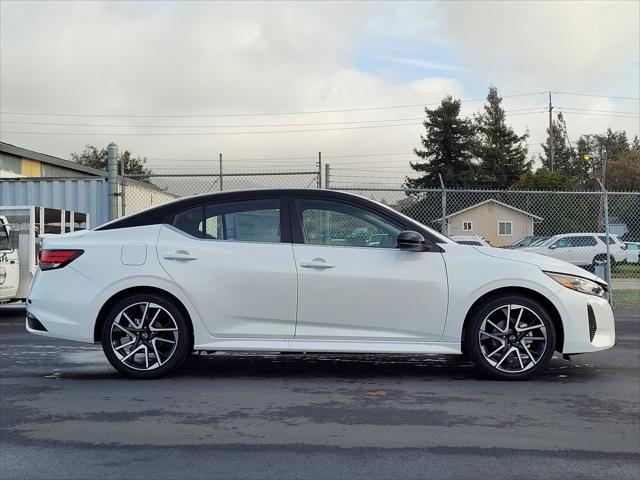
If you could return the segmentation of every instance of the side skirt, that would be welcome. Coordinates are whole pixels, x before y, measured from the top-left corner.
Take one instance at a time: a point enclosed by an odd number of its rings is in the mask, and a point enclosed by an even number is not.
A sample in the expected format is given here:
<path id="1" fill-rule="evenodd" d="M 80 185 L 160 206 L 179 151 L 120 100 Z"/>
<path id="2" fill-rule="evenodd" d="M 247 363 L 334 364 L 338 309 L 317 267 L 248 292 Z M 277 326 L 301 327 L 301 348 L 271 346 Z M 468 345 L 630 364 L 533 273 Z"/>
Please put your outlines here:
<path id="1" fill-rule="evenodd" d="M 432 342 L 392 342 L 366 341 L 333 341 L 329 340 L 271 339 L 267 340 L 253 339 L 218 339 L 213 342 L 193 345 L 195 350 L 247 351 L 280 351 L 338 353 L 378 353 L 435 354 L 461 354 L 461 343 Z"/>

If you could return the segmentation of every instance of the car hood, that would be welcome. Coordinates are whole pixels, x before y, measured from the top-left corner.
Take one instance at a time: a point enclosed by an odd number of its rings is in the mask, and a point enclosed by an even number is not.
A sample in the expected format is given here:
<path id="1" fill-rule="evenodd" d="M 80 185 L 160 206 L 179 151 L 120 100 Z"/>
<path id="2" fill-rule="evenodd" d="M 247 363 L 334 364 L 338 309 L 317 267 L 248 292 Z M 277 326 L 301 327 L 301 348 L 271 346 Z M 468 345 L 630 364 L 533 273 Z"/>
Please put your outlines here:
<path id="1" fill-rule="evenodd" d="M 584 269 L 567 262 L 550 257 L 530 252 L 518 250 L 503 249 L 488 247 L 472 247 L 482 254 L 496 258 L 521 262 L 538 266 L 541 270 L 546 271 L 573 275 L 592 280 L 605 285 L 607 283 L 602 279 Z"/>

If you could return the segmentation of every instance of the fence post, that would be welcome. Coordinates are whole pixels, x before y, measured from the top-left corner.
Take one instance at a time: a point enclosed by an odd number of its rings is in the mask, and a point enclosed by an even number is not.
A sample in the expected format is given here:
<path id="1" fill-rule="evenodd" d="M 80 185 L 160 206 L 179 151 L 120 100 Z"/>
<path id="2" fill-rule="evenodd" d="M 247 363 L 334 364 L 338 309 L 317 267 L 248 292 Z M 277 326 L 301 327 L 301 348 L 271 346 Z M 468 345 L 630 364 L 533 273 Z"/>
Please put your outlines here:
<path id="1" fill-rule="evenodd" d="M 120 178 L 121 182 L 120 191 L 120 201 L 121 209 L 120 216 L 126 216 L 126 189 L 125 170 L 124 159 L 120 164 Z"/>
<path id="2" fill-rule="evenodd" d="M 222 157 L 222 153 L 220 153 L 219 156 L 219 190 L 222 191 L 223 191 L 223 172 Z"/>
<path id="3" fill-rule="evenodd" d="M 441 174 L 438 174 L 441 186 L 442 208 L 441 234 L 447 235 L 446 228 L 447 221 L 446 216 L 446 210 L 447 212 L 446 204 L 446 191 L 444 183 Z"/>
<path id="4" fill-rule="evenodd" d="M 609 301 L 613 306 L 613 288 L 611 276 L 611 267 L 610 244 L 610 232 L 609 219 L 608 196 L 608 192 L 601 183 L 602 188 L 603 200 L 603 209 L 606 246 L 606 264 L 605 279 L 609 287 Z"/>
<path id="5" fill-rule="evenodd" d="M 325 164 L 325 189 L 330 189 L 330 164 L 326 163 L 328 164 Z"/>
<path id="6" fill-rule="evenodd" d="M 318 190 L 322 188 L 322 158 L 320 150 L 318 153 L 318 160 L 317 164 L 318 168 L 317 186 Z"/>
<path id="7" fill-rule="evenodd" d="M 118 150 L 118 146 L 112 142 L 107 146 L 107 171 L 109 204 L 109 219 L 114 220 L 118 218 Z"/>

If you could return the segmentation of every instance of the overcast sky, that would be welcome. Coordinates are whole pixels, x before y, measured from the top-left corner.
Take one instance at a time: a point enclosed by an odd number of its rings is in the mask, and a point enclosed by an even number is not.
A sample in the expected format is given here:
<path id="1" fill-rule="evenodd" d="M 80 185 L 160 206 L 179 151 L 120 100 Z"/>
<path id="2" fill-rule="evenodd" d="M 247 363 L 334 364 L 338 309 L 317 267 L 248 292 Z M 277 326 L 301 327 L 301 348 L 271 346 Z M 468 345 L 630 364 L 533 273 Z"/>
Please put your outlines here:
<path id="1" fill-rule="evenodd" d="M 553 91 L 620 97 L 640 97 L 640 2 L 424 2 L 420 3 L 184 2 L 16 2 L 1 0 L 0 88 L 2 141 L 65 158 L 88 143 L 104 146 L 112 141 L 138 155 L 148 157 L 152 167 L 206 168 L 210 163 L 194 160 L 215 159 L 223 151 L 227 168 L 311 164 L 319 150 L 335 167 L 397 167 L 397 171 L 407 170 L 411 150 L 418 145 L 424 104 L 438 103 L 445 94 L 468 100 L 485 97 L 489 84 L 495 84 L 504 96 Z M 566 112 L 570 136 L 625 128 L 630 136 L 639 134 L 638 100 L 554 94 L 554 104 Z M 518 132 L 531 131 L 530 152 L 537 153 L 545 133 L 547 96 L 540 94 L 504 98 L 510 122 Z M 466 114 L 479 110 L 483 102 L 467 101 L 462 105 Z M 395 156 L 334 158 L 368 153 L 406 153 Z M 21 115 L 17 113 L 98 115 L 103 116 L 65 116 Z M 158 133 L 199 133 L 199 135 L 139 135 Z M 282 115 L 248 115 L 262 113 L 314 112 Z M 301 161 L 285 157 L 311 157 Z"/>

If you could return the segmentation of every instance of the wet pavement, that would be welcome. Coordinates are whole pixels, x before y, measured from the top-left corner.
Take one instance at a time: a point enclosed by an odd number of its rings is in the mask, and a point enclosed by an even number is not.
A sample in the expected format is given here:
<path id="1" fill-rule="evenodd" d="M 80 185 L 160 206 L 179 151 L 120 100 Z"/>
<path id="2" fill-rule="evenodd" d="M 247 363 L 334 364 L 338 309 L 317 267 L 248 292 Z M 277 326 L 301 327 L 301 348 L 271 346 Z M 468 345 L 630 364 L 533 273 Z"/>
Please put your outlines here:
<path id="1" fill-rule="evenodd" d="M 0 478 L 5 479 L 52 478 L 275 478 L 492 478 L 640 478 L 640 311 L 616 311 L 619 342 L 613 350 L 574 357 L 572 363 L 556 357 L 548 371 L 528 382 L 499 382 L 481 378 L 471 363 L 459 356 L 228 354 L 192 355 L 175 375 L 160 380 L 138 381 L 126 379 L 110 367 L 98 346 L 72 343 L 26 334 L 19 309 L 0 311 Z"/>

